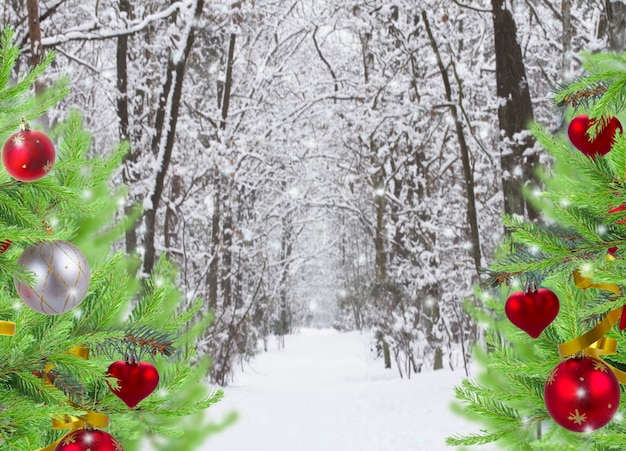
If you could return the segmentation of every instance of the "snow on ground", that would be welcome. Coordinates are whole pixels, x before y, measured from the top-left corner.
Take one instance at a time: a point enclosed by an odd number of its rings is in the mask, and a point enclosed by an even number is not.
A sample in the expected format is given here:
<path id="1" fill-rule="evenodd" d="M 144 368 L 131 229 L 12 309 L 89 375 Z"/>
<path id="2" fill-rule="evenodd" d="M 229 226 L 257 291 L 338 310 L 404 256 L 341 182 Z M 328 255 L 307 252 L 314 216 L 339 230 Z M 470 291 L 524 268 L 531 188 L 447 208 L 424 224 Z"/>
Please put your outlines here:
<path id="1" fill-rule="evenodd" d="M 302 329 L 298 335 L 287 336 L 284 350 L 273 349 L 260 355 L 236 377 L 234 383 L 226 388 L 224 400 L 209 409 L 209 416 L 218 421 L 232 411 L 238 411 L 239 420 L 231 427 L 209 439 L 201 451 L 422 451 L 455 450 L 445 445 L 445 437 L 454 433 L 477 432 L 481 426 L 453 414 L 449 408 L 453 398 L 453 388 L 464 376 L 464 372 L 444 370 L 419 373 L 408 380 L 401 380 L 396 370 L 384 370 L 381 360 L 374 360 L 371 353 L 369 336 L 358 332 L 342 333 L 329 329 Z M 493 450 L 493 447 L 480 447 L 481 451 Z"/>

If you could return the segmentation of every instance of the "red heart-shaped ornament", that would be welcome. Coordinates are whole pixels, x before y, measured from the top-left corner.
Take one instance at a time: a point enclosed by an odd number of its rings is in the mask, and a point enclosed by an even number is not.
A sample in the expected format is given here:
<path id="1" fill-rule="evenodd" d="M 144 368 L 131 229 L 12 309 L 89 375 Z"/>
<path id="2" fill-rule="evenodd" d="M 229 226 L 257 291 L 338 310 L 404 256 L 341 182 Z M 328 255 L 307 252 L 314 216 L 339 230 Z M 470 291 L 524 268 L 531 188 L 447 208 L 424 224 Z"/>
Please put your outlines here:
<path id="1" fill-rule="evenodd" d="M 560 304 L 558 298 L 551 290 L 545 288 L 541 288 L 533 292 L 516 292 L 509 296 L 505 305 L 505 313 L 509 320 L 516 326 L 524 331 L 533 338 L 537 338 L 542 332 L 556 317 L 559 311 Z"/>
<path id="2" fill-rule="evenodd" d="M 584 154 L 591 157 L 598 155 L 604 155 L 610 151 L 614 142 L 615 136 L 619 129 L 620 134 L 623 130 L 620 121 L 614 117 L 609 117 L 604 125 L 599 131 L 592 141 L 587 133 L 590 128 L 594 126 L 595 120 L 590 119 L 587 115 L 583 114 L 573 118 L 568 127 L 568 135 L 571 142 L 574 146 Z"/>
<path id="3" fill-rule="evenodd" d="M 111 391 L 125 403 L 128 407 L 133 408 L 141 401 L 151 394 L 156 388 L 159 381 L 159 374 L 156 368 L 151 364 L 147 362 L 131 363 L 124 361 L 116 361 L 111 364 L 108 369 L 108 375 L 118 379 L 118 389 L 114 389 L 110 386 Z"/>

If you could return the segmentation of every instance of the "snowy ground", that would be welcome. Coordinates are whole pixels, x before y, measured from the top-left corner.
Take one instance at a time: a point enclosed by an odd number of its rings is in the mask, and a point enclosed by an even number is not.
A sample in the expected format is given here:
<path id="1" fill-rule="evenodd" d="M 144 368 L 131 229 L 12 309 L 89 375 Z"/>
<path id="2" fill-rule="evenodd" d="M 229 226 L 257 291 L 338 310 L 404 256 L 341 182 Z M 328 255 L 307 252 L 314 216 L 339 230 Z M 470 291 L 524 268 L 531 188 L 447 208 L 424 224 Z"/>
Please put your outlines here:
<path id="1" fill-rule="evenodd" d="M 422 451 L 455 450 L 445 445 L 444 438 L 454 433 L 477 431 L 481 426 L 457 416 L 450 411 L 454 385 L 458 384 L 464 375 L 463 371 L 442 371 L 421 373 L 408 380 L 401 380 L 396 371 L 383 370 L 380 360 L 374 361 L 370 352 L 369 336 L 356 333 L 340 333 L 333 330 L 304 329 L 298 335 L 286 337 L 286 349 L 279 351 L 274 349 L 262 354 L 237 376 L 234 384 L 226 388 L 224 400 L 210 409 L 210 417 L 218 420 L 234 410 L 239 413 L 239 420 L 227 430 L 209 439 L 201 451 Z M 479 447 L 480 451 L 497 449 L 492 447 Z"/>

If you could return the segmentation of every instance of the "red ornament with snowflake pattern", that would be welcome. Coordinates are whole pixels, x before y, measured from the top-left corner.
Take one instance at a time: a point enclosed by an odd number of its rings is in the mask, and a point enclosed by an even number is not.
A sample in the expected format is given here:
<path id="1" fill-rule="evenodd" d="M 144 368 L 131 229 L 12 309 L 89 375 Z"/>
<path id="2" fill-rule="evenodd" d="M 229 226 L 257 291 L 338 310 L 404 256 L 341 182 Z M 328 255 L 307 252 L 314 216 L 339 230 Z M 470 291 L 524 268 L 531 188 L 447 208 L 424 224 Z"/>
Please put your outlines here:
<path id="1" fill-rule="evenodd" d="M 571 431 L 578 432 L 590 432 L 606 425 L 613 417 L 619 407 L 620 397 L 620 388 L 618 380 L 610 368 L 600 359 L 588 356 L 565 359 L 555 367 L 550 374 L 545 384 L 544 391 L 544 400 L 549 414 L 559 425 Z"/>
<path id="2" fill-rule="evenodd" d="M 54 146 L 52 142 L 45 133 L 35 130 L 30 130 L 25 123 L 24 129 L 11 135 L 4 144 L 2 150 L 2 162 L 7 172 L 14 178 L 23 182 L 31 182 L 42 178 L 50 171 L 53 166 L 56 154 Z"/>
<path id="3" fill-rule="evenodd" d="M 55 448 L 55 451 L 124 451 L 122 446 L 116 438 L 104 431 L 95 429 L 79 429 L 64 436 Z"/>

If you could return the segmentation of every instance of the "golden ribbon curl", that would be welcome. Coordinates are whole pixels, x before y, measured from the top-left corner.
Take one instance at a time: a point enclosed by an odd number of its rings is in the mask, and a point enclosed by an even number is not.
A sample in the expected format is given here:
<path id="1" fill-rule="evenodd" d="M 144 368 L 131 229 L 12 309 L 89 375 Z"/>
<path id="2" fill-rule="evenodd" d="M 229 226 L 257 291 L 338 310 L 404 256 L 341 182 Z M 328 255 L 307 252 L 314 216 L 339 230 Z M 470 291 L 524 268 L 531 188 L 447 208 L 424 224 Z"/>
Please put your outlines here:
<path id="1" fill-rule="evenodd" d="M 582 352 L 587 355 L 599 358 L 600 355 L 609 355 L 616 354 L 617 350 L 617 340 L 605 337 L 605 335 L 620 319 L 624 307 L 623 306 L 609 312 L 605 318 L 593 328 L 579 337 L 564 343 L 558 344 L 559 355 L 564 358 Z M 612 366 L 605 361 L 603 361 L 613 372 L 620 383 L 626 384 L 626 373 Z"/>
<path id="2" fill-rule="evenodd" d="M 612 355 L 617 353 L 617 340 L 605 337 L 606 333 L 620 320 L 624 307 L 623 306 L 609 312 L 604 319 L 593 328 L 579 337 L 558 345 L 559 354 L 563 358 L 579 353 L 599 358 L 600 355 Z M 577 287 L 582 289 L 593 288 L 597 288 L 606 290 L 618 295 L 620 294 L 619 286 L 613 283 L 592 283 L 590 278 L 583 276 L 577 268 L 573 273 L 574 282 Z M 626 384 L 626 373 L 612 366 L 603 360 L 616 376 L 620 383 Z M 605 258 L 608 262 L 616 259 L 608 253 Z"/>
<path id="3" fill-rule="evenodd" d="M 55 442 L 44 448 L 41 448 L 35 451 L 54 451 L 57 446 L 64 438 L 64 437 L 81 428 L 90 427 L 105 428 L 109 426 L 109 417 L 107 415 L 92 411 L 87 411 L 87 413 L 78 417 L 71 415 L 65 415 L 65 416 L 52 419 L 52 426 L 54 430 L 70 429 L 65 435 Z"/>
<path id="4" fill-rule="evenodd" d="M 590 278 L 583 276 L 577 268 L 573 273 L 574 280 L 576 287 L 583 289 L 592 288 L 597 288 L 606 290 L 614 293 L 618 295 L 620 294 L 619 288 L 616 284 L 610 283 L 592 283 Z"/>
<path id="5" fill-rule="evenodd" d="M 0 335 L 11 336 L 15 335 L 16 329 L 16 323 L 8 321 L 0 321 Z"/>

